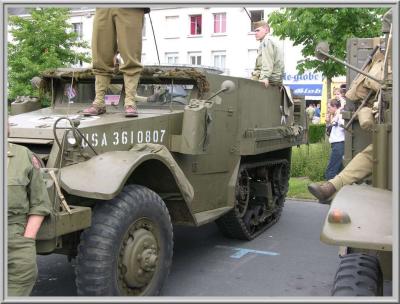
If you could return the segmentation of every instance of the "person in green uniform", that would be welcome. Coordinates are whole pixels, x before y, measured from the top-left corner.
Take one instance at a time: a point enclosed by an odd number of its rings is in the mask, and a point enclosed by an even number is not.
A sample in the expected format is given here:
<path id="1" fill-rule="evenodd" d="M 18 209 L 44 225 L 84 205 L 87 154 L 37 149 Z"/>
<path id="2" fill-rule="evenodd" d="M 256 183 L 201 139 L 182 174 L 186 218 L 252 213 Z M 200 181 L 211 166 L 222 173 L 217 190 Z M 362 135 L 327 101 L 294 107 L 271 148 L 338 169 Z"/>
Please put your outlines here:
<path id="1" fill-rule="evenodd" d="M 102 114 L 106 112 L 105 101 L 105 95 L 114 71 L 114 57 L 118 50 L 123 60 L 118 70 L 123 74 L 125 89 L 125 116 L 130 117 L 134 117 L 138 116 L 135 100 L 136 91 L 141 72 L 143 68 L 141 64 L 142 40 L 142 31 L 144 16 L 149 10 L 145 8 L 97 8 L 95 13 L 92 38 L 92 49 L 93 71 L 95 75 L 95 87 L 96 95 L 92 105 L 83 111 L 84 116 L 92 116 Z"/>
<path id="2" fill-rule="evenodd" d="M 262 20 L 254 23 L 256 40 L 261 42 L 260 43 L 258 51 L 254 70 L 252 73 L 252 80 L 258 80 L 264 83 L 267 88 L 271 84 L 278 85 L 282 85 L 282 81 L 284 70 L 284 64 L 283 55 L 282 51 L 277 45 L 269 36 L 270 28 L 267 22 Z"/>
<path id="3" fill-rule="evenodd" d="M 35 237 L 46 215 L 50 214 L 51 210 L 51 205 L 47 190 L 40 169 L 40 162 L 28 148 L 19 145 L 8 143 L 7 161 L 8 183 L 8 194 L 7 198 L 8 208 L 8 296 L 29 296 L 35 283 L 38 273 L 36 259 L 36 250 Z"/>

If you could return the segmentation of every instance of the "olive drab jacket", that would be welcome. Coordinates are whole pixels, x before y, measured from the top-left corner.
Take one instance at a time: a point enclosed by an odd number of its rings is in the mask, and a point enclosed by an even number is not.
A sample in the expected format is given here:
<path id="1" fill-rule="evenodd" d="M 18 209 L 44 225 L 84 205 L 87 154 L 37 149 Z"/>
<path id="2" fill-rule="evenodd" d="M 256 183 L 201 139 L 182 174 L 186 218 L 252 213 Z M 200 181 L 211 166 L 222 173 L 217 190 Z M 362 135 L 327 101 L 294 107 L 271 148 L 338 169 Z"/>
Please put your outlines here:
<path id="1" fill-rule="evenodd" d="M 259 80 L 268 79 L 272 83 L 282 83 L 282 79 L 284 71 L 284 62 L 282 50 L 272 41 L 267 34 L 260 44 L 258 51 L 254 70 L 252 74 L 252 80 Z"/>
<path id="2" fill-rule="evenodd" d="M 18 223 L 21 224 L 25 224 L 27 216 L 32 214 L 45 216 L 51 213 L 51 205 L 47 190 L 38 165 L 38 160 L 34 157 L 33 153 L 23 146 L 8 143 L 7 163 L 8 181 L 8 224 Z"/>

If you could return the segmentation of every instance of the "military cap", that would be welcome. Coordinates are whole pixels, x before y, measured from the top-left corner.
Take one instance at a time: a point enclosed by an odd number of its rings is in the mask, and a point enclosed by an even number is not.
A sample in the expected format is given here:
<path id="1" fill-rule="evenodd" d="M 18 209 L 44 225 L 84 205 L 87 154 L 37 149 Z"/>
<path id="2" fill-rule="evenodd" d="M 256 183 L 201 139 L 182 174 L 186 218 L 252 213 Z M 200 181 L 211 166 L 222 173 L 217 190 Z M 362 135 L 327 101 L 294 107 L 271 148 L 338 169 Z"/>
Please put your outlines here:
<path id="1" fill-rule="evenodd" d="M 268 24 L 266 21 L 262 20 L 259 20 L 261 21 L 253 22 L 253 24 L 255 29 L 263 26 L 268 26 Z"/>

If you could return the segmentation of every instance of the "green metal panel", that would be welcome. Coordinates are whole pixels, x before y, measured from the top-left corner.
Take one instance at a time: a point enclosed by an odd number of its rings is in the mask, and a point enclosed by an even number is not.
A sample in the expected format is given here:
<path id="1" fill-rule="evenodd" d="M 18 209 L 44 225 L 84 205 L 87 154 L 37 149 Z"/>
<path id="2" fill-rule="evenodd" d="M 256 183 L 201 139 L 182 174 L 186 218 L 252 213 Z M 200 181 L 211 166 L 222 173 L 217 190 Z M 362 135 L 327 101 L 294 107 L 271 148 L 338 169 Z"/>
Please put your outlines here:
<path id="1" fill-rule="evenodd" d="M 340 210 L 350 216 L 350 223 L 330 223 L 327 215 L 321 235 L 321 241 L 328 244 L 342 246 L 388 251 L 392 251 L 392 192 L 385 190 L 368 186 L 358 185 L 344 186 L 333 200 L 328 214 L 335 209 Z"/>
<path id="2" fill-rule="evenodd" d="M 56 214 L 50 221 L 44 221 L 37 235 L 37 241 L 49 241 L 57 237 L 73 232 L 85 229 L 91 225 L 91 208 L 87 207 L 75 206 L 70 205 L 71 213 L 70 215 L 67 211 L 61 211 Z"/>
<path id="3" fill-rule="evenodd" d="M 211 210 L 228 210 L 234 205 L 236 181 L 241 157 L 247 155 L 256 155 L 288 148 L 304 142 L 304 132 L 295 136 L 293 126 L 300 125 L 302 121 L 301 113 L 294 119 L 294 106 L 288 107 L 286 122 L 281 121 L 282 93 L 278 87 L 272 85 L 267 89 L 259 82 L 247 79 L 216 74 L 215 71 L 204 69 L 183 69 L 179 72 L 175 69 L 157 67 L 157 71 L 148 69 L 144 72 L 140 81 L 141 85 L 154 84 L 187 84 L 192 86 L 189 96 L 202 105 L 197 108 L 190 105 L 168 104 L 139 103 L 139 118 L 126 118 L 119 107 L 107 106 L 107 114 L 95 117 L 85 117 L 81 115 L 83 109 L 88 106 L 86 97 L 92 96 L 94 78 L 90 70 L 59 69 L 45 74 L 45 80 L 53 82 L 54 107 L 10 117 L 14 124 L 11 130 L 11 138 L 17 138 L 28 143 L 38 139 L 54 140 L 52 127 L 55 120 L 63 116 L 79 120 L 79 129 L 98 154 L 94 154 L 84 139 L 78 147 L 72 147 L 66 142 L 60 150 L 55 143 L 48 150 L 48 167 L 62 167 L 61 177 L 63 189 L 71 195 L 107 200 L 115 196 L 122 188 L 139 165 L 152 157 L 127 152 L 139 144 L 154 144 L 161 145 L 169 151 L 177 164 L 173 165 L 181 170 L 187 180 L 182 184 L 190 184 L 194 191 L 193 196 L 187 204 L 193 214 L 200 214 L 201 222 L 207 222 L 206 214 L 213 216 L 224 213 Z M 64 94 L 64 89 L 73 74 L 78 85 L 78 101 L 69 104 Z M 231 93 L 223 93 L 206 100 L 210 96 L 221 89 L 221 84 L 227 80 L 233 81 L 235 88 Z M 118 84 L 123 82 L 120 74 L 113 78 L 113 83 Z M 61 140 L 65 130 L 59 129 L 56 136 Z M 143 93 L 148 92 L 147 88 L 140 87 L 138 91 Z M 69 127 L 60 123 L 59 127 Z"/>

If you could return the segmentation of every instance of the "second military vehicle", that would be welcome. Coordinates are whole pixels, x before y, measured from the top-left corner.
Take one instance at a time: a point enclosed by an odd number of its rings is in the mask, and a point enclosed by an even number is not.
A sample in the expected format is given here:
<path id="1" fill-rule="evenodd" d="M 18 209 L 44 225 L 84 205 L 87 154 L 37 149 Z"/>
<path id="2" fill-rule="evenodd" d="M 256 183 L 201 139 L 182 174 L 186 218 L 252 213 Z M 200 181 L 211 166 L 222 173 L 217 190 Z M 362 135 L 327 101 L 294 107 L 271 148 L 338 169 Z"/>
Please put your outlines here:
<path id="1" fill-rule="evenodd" d="M 39 86 L 50 95 L 52 106 L 24 113 L 24 105 L 13 106 L 9 142 L 26 145 L 40 157 L 54 209 L 52 216 L 46 220 L 37 237 L 37 250 L 39 254 L 60 253 L 76 259 L 76 282 L 78 295 L 106 296 L 119 295 L 157 295 L 167 277 L 172 262 L 173 248 L 173 224 L 198 226 L 214 221 L 227 237 L 251 240 L 278 221 L 284 204 L 290 172 L 291 147 L 306 143 L 306 121 L 304 117 L 304 100 L 292 97 L 286 88 L 275 86 L 265 87 L 263 83 L 243 78 L 225 76 L 207 68 L 153 66 L 143 68 L 138 91 L 139 116 L 135 118 L 124 118 L 123 107 L 124 92 L 122 75 L 116 73 L 106 97 L 107 112 L 101 116 L 83 117 L 82 111 L 94 98 L 94 75 L 90 69 L 58 69 L 44 72 Z"/>
<path id="2" fill-rule="evenodd" d="M 345 148 L 345 162 L 349 163 L 356 154 L 372 143 L 372 169 L 368 178 L 364 182 L 368 185 L 346 185 L 339 191 L 332 202 L 321 235 L 321 240 L 328 244 L 340 246 L 340 264 L 335 277 L 332 292 L 332 296 L 383 296 L 384 281 L 392 281 L 393 218 L 392 177 L 393 160 L 392 153 L 392 118 L 393 108 L 392 85 L 392 33 L 391 10 L 383 16 L 382 30 L 384 37 L 368 38 L 353 38 L 348 41 L 347 48 L 348 63 L 343 62 L 329 55 L 327 45 L 320 44 L 317 48 L 317 56 L 324 60 L 328 57 L 348 66 L 347 81 L 349 89 L 348 100 L 343 114 L 346 129 Z M 375 118 L 371 114 L 375 112 Z"/>

